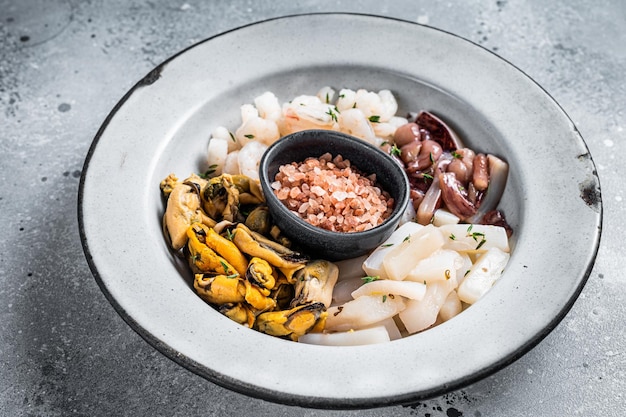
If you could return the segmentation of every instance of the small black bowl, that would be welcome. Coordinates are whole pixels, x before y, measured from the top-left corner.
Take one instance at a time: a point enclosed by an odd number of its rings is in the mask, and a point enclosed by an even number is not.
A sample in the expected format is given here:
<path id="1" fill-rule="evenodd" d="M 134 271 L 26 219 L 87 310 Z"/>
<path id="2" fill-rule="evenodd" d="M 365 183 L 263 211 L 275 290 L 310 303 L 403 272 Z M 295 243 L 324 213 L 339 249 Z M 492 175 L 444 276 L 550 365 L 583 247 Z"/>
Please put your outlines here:
<path id="1" fill-rule="evenodd" d="M 401 166 L 383 151 L 358 138 L 338 132 L 326 130 L 306 130 L 287 135 L 270 146 L 262 158 L 260 164 L 260 181 L 273 220 L 285 235 L 310 255 L 333 261 L 356 257 L 367 253 L 384 242 L 395 230 L 409 202 L 410 187 L 407 176 Z M 334 232 L 310 224 L 289 210 L 276 196 L 271 187 L 280 166 L 294 162 L 302 162 L 309 157 L 317 158 L 328 152 L 334 157 L 340 155 L 354 166 L 367 175 L 375 173 L 379 185 L 393 197 L 395 204 L 393 212 L 382 224 L 363 232 Z"/>

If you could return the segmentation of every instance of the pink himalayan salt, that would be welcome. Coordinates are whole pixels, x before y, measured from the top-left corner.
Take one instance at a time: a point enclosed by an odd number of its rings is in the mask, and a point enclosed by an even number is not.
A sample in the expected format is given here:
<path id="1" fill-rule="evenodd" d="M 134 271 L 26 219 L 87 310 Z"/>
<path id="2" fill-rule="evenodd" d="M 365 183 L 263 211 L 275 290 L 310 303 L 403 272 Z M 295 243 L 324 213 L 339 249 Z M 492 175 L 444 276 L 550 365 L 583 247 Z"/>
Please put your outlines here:
<path id="1" fill-rule="evenodd" d="M 318 158 L 309 158 L 301 163 L 293 163 L 281 166 L 272 185 L 275 194 L 291 211 L 311 224 L 332 231 L 345 232 L 364 231 L 381 224 L 393 211 L 394 200 L 388 193 L 377 186 L 375 174 L 365 176 L 351 165 L 350 160 L 345 160 L 339 155 L 334 158 L 328 153 Z"/>

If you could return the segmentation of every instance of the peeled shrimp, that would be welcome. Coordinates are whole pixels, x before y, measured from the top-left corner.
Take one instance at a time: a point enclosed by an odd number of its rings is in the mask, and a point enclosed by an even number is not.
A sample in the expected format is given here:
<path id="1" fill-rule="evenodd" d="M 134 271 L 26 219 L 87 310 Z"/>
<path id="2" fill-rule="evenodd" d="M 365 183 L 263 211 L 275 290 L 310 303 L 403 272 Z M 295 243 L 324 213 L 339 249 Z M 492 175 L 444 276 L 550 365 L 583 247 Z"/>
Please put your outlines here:
<path id="1" fill-rule="evenodd" d="M 229 153 L 240 148 L 241 147 L 239 143 L 234 136 L 226 127 L 222 126 L 217 126 L 211 133 L 211 138 L 218 138 L 226 140 L 228 144 L 228 151 Z"/>
<path id="2" fill-rule="evenodd" d="M 240 108 L 242 123 L 244 123 L 248 120 L 255 117 L 259 117 L 259 113 L 255 106 L 251 104 L 245 104 L 240 107 Z"/>
<path id="3" fill-rule="evenodd" d="M 280 138 L 280 135 L 277 124 L 272 120 L 267 120 L 257 116 L 248 118 L 235 132 L 235 136 L 237 140 L 242 146 L 242 147 L 252 140 L 257 141 L 268 146 Z"/>
<path id="4" fill-rule="evenodd" d="M 316 95 L 322 102 L 327 103 L 329 104 L 333 102 L 335 97 L 335 91 L 332 87 L 326 86 L 320 89 Z"/>
<path id="5" fill-rule="evenodd" d="M 364 114 L 367 119 L 373 116 L 377 117 L 380 122 L 387 122 L 394 116 L 397 110 L 397 103 L 392 93 L 388 90 L 382 90 L 378 93 L 368 91 L 364 89 L 359 89 L 356 93 L 355 98 L 356 108 L 360 109 Z"/>
<path id="6" fill-rule="evenodd" d="M 271 120 L 275 122 L 279 120 L 282 114 L 281 106 L 277 98 L 273 93 L 268 91 L 259 96 L 255 98 L 254 103 L 258 112 L 259 117 L 267 120 Z"/>
<path id="7" fill-rule="evenodd" d="M 380 120 L 384 122 L 389 121 L 394 117 L 398 109 L 397 102 L 393 94 L 390 90 L 385 90 L 378 91 L 378 95 L 380 98 L 381 105 L 380 112 Z"/>
<path id="8" fill-rule="evenodd" d="M 407 118 L 398 116 L 394 116 L 390 118 L 388 122 L 389 123 L 393 125 L 397 128 L 408 123 L 409 123 Z"/>
<path id="9" fill-rule="evenodd" d="M 238 156 L 240 150 L 234 150 L 236 151 L 229 152 L 225 160 L 223 169 L 223 173 L 232 175 L 236 175 L 240 174 Z"/>
<path id="10" fill-rule="evenodd" d="M 376 135 L 370 123 L 362 111 L 356 108 L 353 108 L 342 111 L 338 116 L 339 128 L 340 131 L 362 139 L 370 143 L 374 144 L 375 142 Z"/>
<path id="11" fill-rule="evenodd" d="M 217 176 L 222 174 L 224 165 L 228 154 L 228 140 L 218 137 L 214 137 L 210 139 L 207 152 L 207 161 L 210 169 L 213 170 L 213 174 Z"/>
<path id="12" fill-rule="evenodd" d="M 248 143 L 239 151 L 237 156 L 240 174 L 244 175 L 256 180 L 259 180 L 259 169 L 260 161 L 267 147 L 263 143 L 253 140 Z"/>
<path id="13" fill-rule="evenodd" d="M 354 108 L 356 104 L 356 92 L 352 90 L 348 89 L 340 89 L 336 104 L 337 109 L 342 112 L 349 109 Z"/>
<path id="14" fill-rule="evenodd" d="M 381 123 L 372 123 L 372 125 L 375 135 L 380 138 L 387 139 L 392 139 L 397 127 L 387 122 L 383 122 Z"/>
<path id="15" fill-rule="evenodd" d="M 283 114 L 278 123 L 281 135 L 286 135 L 295 132 L 310 129 L 320 129 L 337 130 L 337 125 L 336 121 L 339 115 L 337 111 L 333 105 L 323 102 L 316 96 L 301 95 L 295 98 L 290 102 L 283 105 Z"/>

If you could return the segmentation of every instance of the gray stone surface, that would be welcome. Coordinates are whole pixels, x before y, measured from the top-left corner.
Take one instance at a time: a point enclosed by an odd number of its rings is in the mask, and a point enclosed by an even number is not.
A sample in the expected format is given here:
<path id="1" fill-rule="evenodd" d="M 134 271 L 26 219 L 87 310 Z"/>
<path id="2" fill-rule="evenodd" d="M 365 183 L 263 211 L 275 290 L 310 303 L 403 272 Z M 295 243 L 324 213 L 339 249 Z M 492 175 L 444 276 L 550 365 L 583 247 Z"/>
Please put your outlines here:
<path id="1" fill-rule="evenodd" d="M 623 186 L 626 130 L 626 4 L 621 0 L 524 1 L 514 0 L 450 2 L 414 1 L 284 1 L 136 1 L 0 0 L 0 330 L 0 416 L 218 415 L 223 416 L 485 416 L 624 416 L 626 384 L 626 342 L 624 335 L 626 280 L 623 247 L 626 191 Z M 497 53 L 532 77 L 557 100 L 574 121 L 588 145 L 598 168 L 603 193 L 604 229 L 598 257 L 586 287 L 568 315 L 537 347 L 507 368 L 469 387 L 418 404 L 361 411 L 321 411 L 278 405 L 231 392 L 188 372 L 156 351 L 127 326 L 103 297 L 84 259 L 77 227 L 77 192 L 82 165 L 92 139 L 109 111 L 131 86 L 157 64 L 178 51 L 214 34 L 266 18 L 297 13 L 321 11 L 349 11 L 397 17 L 422 23 L 460 35 Z"/>

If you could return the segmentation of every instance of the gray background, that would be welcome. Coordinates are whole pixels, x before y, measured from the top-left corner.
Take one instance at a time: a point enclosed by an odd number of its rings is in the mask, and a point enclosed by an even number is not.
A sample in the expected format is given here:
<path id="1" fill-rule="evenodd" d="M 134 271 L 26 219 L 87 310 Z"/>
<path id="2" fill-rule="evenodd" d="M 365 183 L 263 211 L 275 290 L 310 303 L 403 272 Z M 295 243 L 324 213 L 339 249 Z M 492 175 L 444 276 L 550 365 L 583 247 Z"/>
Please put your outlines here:
<path id="1" fill-rule="evenodd" d="M 0 1 L 0 359 L 0 416 L 218 415 L 223 416 L 578 416 L 622 416 L 625 402 L 626 342 L 623 336 L 626 286 L 623 246 L 626 191 L 622 182 L 626 174 L 624 159 L 626 84 L 626 3 L 621 0 L 524 1 L 520 0 L 461 1 L 343 1 L 201 2 L 196 0 L 108 1 Z M 164 59 L 204 38 L 259 20 L 289 14 L 321 11 L 348 11 L 398 17 L 449 31 L 486 47 L 517 66 L 544 87 L 564 108 L 585 138 L 598 169 L 603 193 L 604 227 L 598 258 L 584 291 L 562 323 L 533 350 L 507 368 L 471 386 L 418 404 L 360 411 L 323 411 L 277 405 L 231 392 L 190 373 L 156 351 L 128 327 L 103 297 L 84 259 L 77 227 L 77 190 L 83 162 L 91 142 L 107 114 L 130 87 Z"/>

